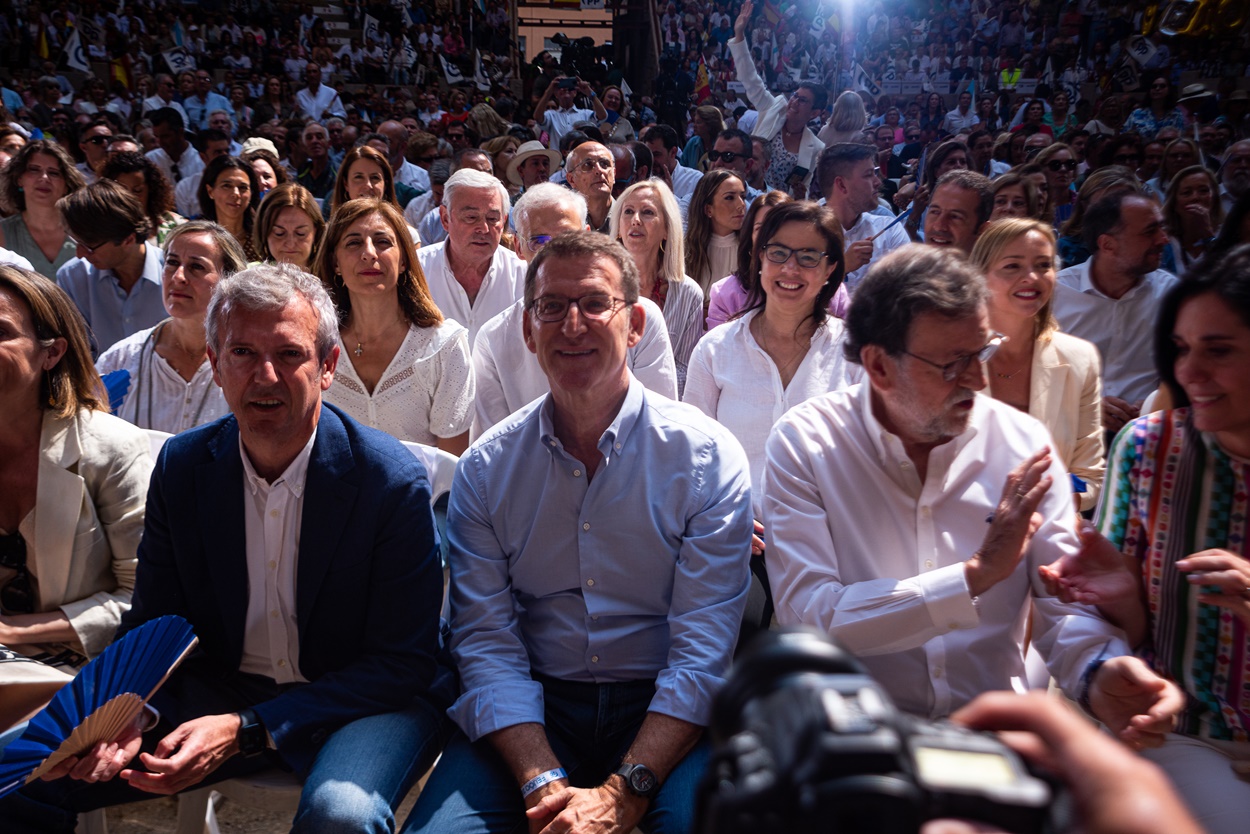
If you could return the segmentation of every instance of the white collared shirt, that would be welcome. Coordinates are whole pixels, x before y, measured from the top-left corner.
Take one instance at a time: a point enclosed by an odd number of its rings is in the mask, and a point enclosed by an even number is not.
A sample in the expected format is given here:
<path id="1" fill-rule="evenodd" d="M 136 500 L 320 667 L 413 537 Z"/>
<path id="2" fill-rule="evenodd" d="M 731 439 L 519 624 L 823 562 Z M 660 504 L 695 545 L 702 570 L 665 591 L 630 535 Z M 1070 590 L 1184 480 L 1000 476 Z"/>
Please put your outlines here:
<path id="1" fill-rule="evenodd" d="M 240 667 L 241 672 L 266 676 L 281 684 L 307 681 L 299 671 L 299 639 L 296 618 L 296 587 L 304 492 L 309 461 L 316 436 L 315 428 L 306 445 L 278 479 L 271 484 L 255 472 L 240 434 L 239 444 L 244 473 L 244 504 L 248 590 L 248 603 Z"/>
<path id="2" fill-rule="evenodd" d="M 395 174 L 394 178 L 396 182 L 401 183 L 426 192 L 431 191 L 431 183 L 428 172 L 424 169 L 406 160 Z"/>
<path id="3" fill-rule="evenodd" d="M 309 88 L 305 87 L 296 93 L 296 104 L 303 116 L 320 122 L 331 116 L 345 117 L 346 113 L 343 105 L 339 99 L 337 91 L 324 85 L 319 85 L 315 95 Z"/>
<path id="4" fill-rule="evenodd" d="M 783 386 L 779 369 L 750 332 L 750 324 L 761 312 L 757 310 L 707 333 L 695 347 L 687 372 L 683 401 L 695 406 L 727 428 L 742 444 L 750 463 L 754 518 L 762 518 L 762 482 L 765 444 L 774 425 L 790 408 L 812 397 L 840 389 L 863 378 L 862 368 L 846 361 L 843 351 L 846 329 L 840 320 L 830 317 L 813 333 L 808 351 L 799 363 L 789 384 Z"/>
<path id="5" fill-rule="evenodd" d="M 846 275 L 845 284 L 849 293 L 853 293 L 858 284 L 867 273 L 872 264 L 896 249 L 911 242 L 902 222 L 895 223 L 897 217 L 880 215 L 864 212 L 852 227 L 844 230 L 844 248 L 877 234 L 893 223 L 891 228 L 873 241 L 873 252 L 871 260 L 854 271 Z"/>
<path id="6" fill-rule="evenodd" d="M 703 175 L 701 171 L 683 166 L 678 162 L 671 174 L 673 195 L 680 201 L 684 200 L 688 202 Z"/>
<path id="7" fill-rule="evenodd" d="M 549 383 L 534 354 L 523 342 L 522 321 L 525 314 L 523 299 L 518 301 L 480 328 L 472 353 L 476 389 L 475 412 L 471 436 L 475 439 L 491 427 L 550 391 Z M 670 399 L 677 399 L 677 374 L 671 344 L 662 311 L 653 301 L 640 297 L 638 303 L 647 315 L 644 330 L 638 344 L 628 350 L 627 359 L 630 370 L 645 387 Z"/>
<path id="8" fill-rule="evenodd" d="M 1044 593 L 1036 570 L 1077 549 L 1071 498 L 1063 465 L 1056 455 L 1048 472 L 1055 484 L 1037 509 L 1043 520 L 1027 552 L 1012 575 L 973 600 L 967 585 L 964 562 L 981 547 L 1008 473 L 1026 457 L 1051 441 L 1045 427 L 1032 417 L 987 396 L 977 395 L 968 427 L 962 434 L 930 451 L 925 481 L 920 479 L 899 438 L 887 431 L 873 415 L 870 384 L 865 383 L 806 401 L 783 416 L 767 442 L 763 492 L 769 575 L 781 626 L 806 625 L 832 635 L 861 660 L 905 712 L 943 717 L 984 691 L 1026 689 L 1023 646 L 1031 606 L 1033 611 L 1032 639 L 1055 678 L 1068 694 L 1076 694 L 1087 665 L 1103 653 L 1108 657 L 1130 653 L 1121 633 L 1088 607 L 1064 604 Z"/>
<path id="9" fill-rule="evenodd" d="M 542 127 L 548 131 L 549 137 L 549 149 L 558 151 L 560 140 L 564 135 L 571 131 L 576 123 L 583 121 L 597 121 L 594 110 L 571 107 L 566 110 L 555 107 L 549 107 L 545 112 Z"/>
<path id="10" fill-rule="evenodd" d="M 527 263 L 501 245 L 495 249 L 491 263 L 474 301 L 470 303 L 468 294 L 454 276 L 447 258 L 448 240 L 431 246 L 423 246 L 417 254 L 428 284 L 431 296 L 444 315 L 464 325 L 469 331 L 469 345 L 474 344 L 478 330 L 489 320 L 506 309 L 522 296 Z"/>
<path id="11" fill-rule="evenodd" d="M 1058 272 L 1053 304 L 1054 314 L 1062 331 L 1093 343 L 1101 355 L 1103 370 L 1103 394 L 1118 397 L 1132 403 L 1141 402 L 1158 387 L 1159 379 L 1154 360 L 1153 342 L 1158 310 L 1163 297 L 1177 282 L 1177 278 L 1165 270 L 1157 270 L 1146 275 L 1131 289 L 1118 299 L 1112 299 L 1094 286 L 1089 274 L 1096 255 L 1088 260 Z"/>
<path id="12" fill-rule="evenodd" d="M 163 148 L 157 148 L 147 153 L 146 157 L 159 166 L 164 172 L 171 183 L 176 184 L 182 179 L 200 171 L 204 168 L 204 164 L 197 150 L 189 143 L 178 160 L 173 160 Z M 174 163 L 179 168 L 178 177 L 174 176 L 173 169 Z"/>

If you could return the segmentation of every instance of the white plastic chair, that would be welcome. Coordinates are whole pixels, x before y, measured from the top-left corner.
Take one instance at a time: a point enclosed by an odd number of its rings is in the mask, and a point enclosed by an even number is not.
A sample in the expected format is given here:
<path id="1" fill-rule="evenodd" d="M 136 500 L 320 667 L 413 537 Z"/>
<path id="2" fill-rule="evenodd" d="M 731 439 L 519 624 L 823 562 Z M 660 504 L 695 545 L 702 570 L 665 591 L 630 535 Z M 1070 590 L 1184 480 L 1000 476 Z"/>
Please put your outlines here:
<path id="1" fill-rule="evenodd" d="M 303 785 L 294 775 L 272 768 L 250 776 L 223 781 L 210 787 L 184 793 L 179 798 L 176 834 L 220 834 L 214 807 L 220 798 L 224 797 L 242 806 L 289 813 L 292 817 L 298 808 Z M 404 442 L 405 447 L 425 465 L 431 485 L 431 506 L 450 491 L 458 458 L 450 453 L 433 447 L 414 442 Z M 80 831 L 79 834 L 105 834 L 97 831 Z M 154 456 L 159 449 L 154 437 Z"/>

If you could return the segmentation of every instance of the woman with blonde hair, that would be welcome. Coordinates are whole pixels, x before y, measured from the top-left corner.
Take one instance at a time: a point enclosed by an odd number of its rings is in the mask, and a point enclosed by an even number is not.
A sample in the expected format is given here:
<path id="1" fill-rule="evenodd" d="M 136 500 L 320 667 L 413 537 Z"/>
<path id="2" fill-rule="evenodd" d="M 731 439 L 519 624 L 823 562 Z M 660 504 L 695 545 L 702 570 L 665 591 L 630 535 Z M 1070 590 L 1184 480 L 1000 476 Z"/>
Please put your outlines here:
<path id="1" fill-rule="evenodd" d="M 311 271 L 325 227 L 325 222 L 312 194 L 299 183 L 289 182 L 274 187 L 261 202 L 254 226 L 253 246 L 261 261 L 292 264 L 305 271 Z"/>
<path id="2" fill-rule="evenodd" d="M 491 157 L 493 173 L 509 191 L 510 196 L 514 199 L 520 194 L 521 188 L 508 180 L 506 174 L 508 166 L 520 145 L 519 140 L 513 135 L 504 135 L 493 138 L 481 143 L 481 149 Z"/>
<path id="3" fill-rule="evenodd" d="M 132 599 L 150 472 L 149 440 L 139 429 L 109 414 L 107 394 L 92 364 L 86 327 L 74 303 L 58 285 L 33 272 L 0 264 L 0 321 L 3 325 L 4 384 L 0 393 L 0 520 L 0 644 L 32 654 L 47 653 L 75 667 L 107 647 Z"/>
<path id="4" fill-rule="evenodd" d="M 991 328 L 1006 338 L 986 366 L 990 395 L 1029 414 L 1046 424 L 1054 440 L 1054 450 L 1071 475 L 1076 510 L 1084 511 L 1095 507 L 1105 474 L 1101 406 L 1101 366 L 1097 349 L 1090 343 L 1059 331 L 1051 309 L 1056 281 L 1056 240 L 1050 225 L 1042 221 L 1012 217 L 989 224 L 977 239 L 969 260 L 987 276 Z"/>
<path id="5" fill-rule="evenodd" d="M 475 395 L 468 342 L 468 331 L 461 325 L 444 317 L 432 299 L 409 230 L 398 208 L 384 199 L 353 199 L 339 206 L 332 215 L 314 269 L 329 291 L 339 311 L 341 352 L 333 384 L 325 393 L 325 400 L 366 424 L 387 432 L 401 440 L 431 445 L 458 455 L 467 448 Z"/>
<path id="6" fill-rule="evenodd" d="M 735 173 L 727 169 L 713 169 L 700 179 L 691 197 L 687 212 L 687 227 L 685 245 L 685 270 L 707 294 L 715 282 L 736 270 L 739 233 L 744 222 L 746 210 L 745 195 L 746 183 Z"/>
<path id="7" fill-rule="evenodd" d="M 682 229 L 679 206 L 669 187 L 657 180 L 646 180 L 630 186 L 615 200 L 609 215 L 609 236 L 621 243 L 634 259 L 640 275 L 640 295 L 649 298 L 662 309 L 673 350 L 677 373 L 679 394 L 683 389 L 689 358 L 704 329 L 703 293 L 699 285 L 685 274 Z"/>
<path id="8" fill-rule="evenodd" d="M 829 121 L 816 137 L 828 147 L 835 143 L 847 142 L 864 143 L 863 131 L 868 120 L 866 110 L 862 99 L 858 93 L 845 90 L 835 101 Z"/>
<path id="9" fill-rule="evenodd" d="M 1218 182 L 1210 169 L 1201 165 L 1192 165 L 1177 172 L 1173 178 L 1163 207 L 1164 221 L 1168 231 L 1178 276 L 1183 276 L 1193 264 L 1206 255 L 1208 246 L 1223 224 L 1224 212 Z"/>

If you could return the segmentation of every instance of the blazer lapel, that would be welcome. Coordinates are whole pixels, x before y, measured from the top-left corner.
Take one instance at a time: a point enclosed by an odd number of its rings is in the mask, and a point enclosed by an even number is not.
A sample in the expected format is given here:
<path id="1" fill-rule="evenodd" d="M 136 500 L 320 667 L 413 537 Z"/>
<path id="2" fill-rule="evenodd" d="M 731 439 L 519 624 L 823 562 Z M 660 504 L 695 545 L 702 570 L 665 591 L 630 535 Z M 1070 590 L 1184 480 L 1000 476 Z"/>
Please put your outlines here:
<path id="1" fill-rule="evenodd" d="M 208 443 L 212 461 L 198 465 L 195 472 L 199 535 L 225 633 L 229 635 L 231 657 L 241 657 L 248 599 L 248 579 L 244 507 L 245 489 L 237 423 L 229 420 Z"/>
<path id="2" fill-rule="evenodd" d="M 1052 342 L 1048 340 L 1043 343 L 1038 343 L 1033 356 L 1029 409 L 1029 413 L 1047 425 L 1057 425 L 1061 423 L 1059 411 L 1062 407 L 1062 396 L 1052 395 L 1052 390 L 1056 391 L 1062 388 L 1069 366 L 1063 362 Z"/>
<path id="3" fill-rule="evenodd" d="M 77 418 L 59 419 L 45 412 L 43 420 L 36 500 L 36 569 L 42 602 L 65 602 L 73 564 L 73 548 L 85 487 L 82 477 L 70 468 L 76 466 L 81 454 Z"/>
<path id="4" fill-rule="evenodd" d="M 297 621 L 301 630 L 304 623 L 311 621 L 313 606 L 324 578 L 338 551 L 348 520 L 352 517 L 358 490 L 355 485 L 344 480 L 344 476 L 354 468 L 354 459 L 345 426 L 338 413 L 323 403 L 306 479 L 300 536 L 296 595 Z"/>

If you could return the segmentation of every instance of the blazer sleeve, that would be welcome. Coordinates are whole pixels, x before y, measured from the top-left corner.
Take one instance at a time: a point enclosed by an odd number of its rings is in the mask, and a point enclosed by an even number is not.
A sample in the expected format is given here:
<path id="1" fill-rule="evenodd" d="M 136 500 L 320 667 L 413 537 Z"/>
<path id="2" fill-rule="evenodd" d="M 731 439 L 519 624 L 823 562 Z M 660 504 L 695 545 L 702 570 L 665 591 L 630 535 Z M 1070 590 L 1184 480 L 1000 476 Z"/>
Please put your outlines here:
<path id="1" fill-rule="evenodd" d="M 745 38 L 739 40 L 731 39 L 728 43 L 734 62 L 734 67 L 737 78 L 744 85 L 746 96 L 760 114 L 757 125 L 762 121 L 765 113 L 776 104 L 779 98 L 770 93 L 755 67 L 750 54 L 750 50 Z"/>
<path id="2" fill-rule="evenodd" d="M 1064 350 L 1072 353 L 1069 360 L 1074 371 L 1079 371 L 1080 393 L 1079 403 L 1074 405 L 1078 415 L 1077 437 L 1068 470 L 1085 481 L 1088 490 L 1080 497 L 1080 510 L 1084 512 L 1096 507 L 1101 492 L 1106 472 L 1104 437 L 1101 416 L 1101 362 L 1096 349 L 1091 344 L 1065 339 Z"/>

